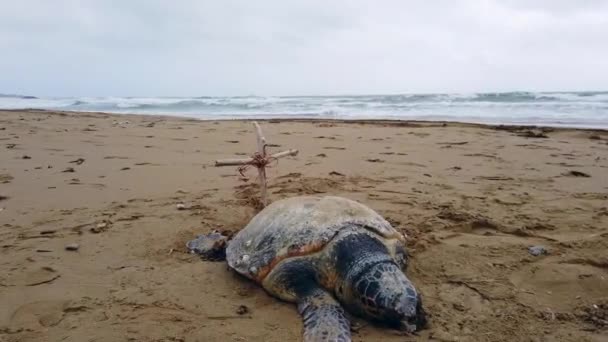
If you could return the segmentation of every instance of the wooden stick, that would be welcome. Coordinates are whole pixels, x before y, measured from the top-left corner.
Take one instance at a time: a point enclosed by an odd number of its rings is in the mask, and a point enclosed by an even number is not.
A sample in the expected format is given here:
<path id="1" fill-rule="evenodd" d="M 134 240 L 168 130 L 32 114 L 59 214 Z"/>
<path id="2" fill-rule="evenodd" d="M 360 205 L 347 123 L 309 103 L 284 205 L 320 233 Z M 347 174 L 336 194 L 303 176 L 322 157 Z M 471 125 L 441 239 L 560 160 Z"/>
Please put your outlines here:
<path id="1" fill-rule="evenodd" d="M 237 158 L 233 159 L 223 159 L 215 161 L 215 166 L 236 166 L 249 164 L 253 162 L 253 158 Z M 288 156 L 293 156 L 298 155 L 299 151 L 295 149 L 291 149 L 285 151 L 279 152 L 271 155 L 270 158 L 277 159 L 282 158 Z"/>
<path id="2" fill-rule="evenodd" d="M 261 126 L 256 122 L 253 123 L 256 129 L 257 139 L 258 152 L 264 156 L 265 156 L 265 150 L 266 140 L 262 132 Z"/>
<path id="3" fill-rule="evenodd" d="M 297 155 L 299 151 L 296 149 L 290 149 L 288 150 L 276 153 L 271 155 L 271 158 L 277 159 L 288 156 L 293 156 Z"/>
<path id="4" fill-rule="evenodd" d="M 244 159 L 228 159 L 216 160 L 215 162 L 215 166 L 230 166 L 245 165 L 250 163 L 254 160 L 251 158 L 248 158 Z"/>
<path id="5" fill-rule="evenodd" d="M 261 199 L 262 205 L 264 208 L 267 204 L 267 184 L 265 168 L 264 166 L 258 168 L 259 177 L 261 193 Z M 256 129 L 257 137 L 258 152 L 262 157 L 266 158 L 266 140 L 263 135 L 262 130 L 260 126 L 257 122 L 253 122 Z"/>

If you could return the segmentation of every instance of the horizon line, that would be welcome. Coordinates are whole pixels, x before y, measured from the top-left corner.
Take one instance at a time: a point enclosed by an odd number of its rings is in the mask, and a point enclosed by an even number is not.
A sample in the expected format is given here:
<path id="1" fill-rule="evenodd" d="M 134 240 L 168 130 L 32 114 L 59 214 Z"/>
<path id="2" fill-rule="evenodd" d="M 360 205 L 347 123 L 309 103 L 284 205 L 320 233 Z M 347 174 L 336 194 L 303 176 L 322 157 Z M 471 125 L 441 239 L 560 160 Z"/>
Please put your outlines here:
<path id="1" fill-rule="evenodd" d="M 30 98 L 34 99 L 43 98 L 82 98 L 86 97 L 97 98 L 106 97 L 129 98 L 235 98 L 258 97 L 349 97 L 382 96 L 417 95 L 445 95 L 468 94 L 498 94 L 521 93 L 608 93 L 608 90 L 543 90 L 539 91 L 525 90 L 495 91 L 480 91 L 458 92 L 400 92 L 378 93 L 346 93 L 306 95 L 259 95 L 255 94 L 243 95 L 156 95 L 86 95 L 82 96 L 66 95 L 38 95 L 7 93 L 0 92 L 0 97 L 7 97 Z"/>

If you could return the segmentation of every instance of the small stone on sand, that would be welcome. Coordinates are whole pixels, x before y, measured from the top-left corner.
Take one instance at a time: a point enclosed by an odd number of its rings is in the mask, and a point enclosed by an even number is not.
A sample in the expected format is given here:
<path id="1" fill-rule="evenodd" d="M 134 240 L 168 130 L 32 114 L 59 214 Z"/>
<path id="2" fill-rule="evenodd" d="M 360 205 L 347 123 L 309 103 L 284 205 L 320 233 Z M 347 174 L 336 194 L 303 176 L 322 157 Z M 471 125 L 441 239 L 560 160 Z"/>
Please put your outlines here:
<path id="1" fill-rule="evenodd" d="M 66 245 L 65 248 L 67 251 L 77 251 L 79 248 L 79 244 L 75 243 L 73 243 Z"/>
<path id="2" fill-rule="evenodd" d="M 548 253 L 547 249 L 543 246 L 532 246 L 528 248 L 528 252 L 532 255 L 534 256 L 538 256 L 546 254 L 548 254 Z"/>
<path id="3" fill-rule="evenodd" d="M 90 228 L 90 231 L 93 233 L 99 233 L 105 230 L 108 226 L 109 225 L 105 222 L 101 222 L 94 227 Z"/>
<path id="4" fill-rule="evenodd" d="M 177 210 L 185 210 L 186 208 L 186 206 L 182 203 L 178 203 L 176 206 Z"/>
<path id="5" fill-rule="evenodd" d="M 250 311 L 248 307 L 244 305 L 241 305 L 237 308 L 236 313 L 239 315 L 243 315 L 249 313 L 249 311 Z"/>

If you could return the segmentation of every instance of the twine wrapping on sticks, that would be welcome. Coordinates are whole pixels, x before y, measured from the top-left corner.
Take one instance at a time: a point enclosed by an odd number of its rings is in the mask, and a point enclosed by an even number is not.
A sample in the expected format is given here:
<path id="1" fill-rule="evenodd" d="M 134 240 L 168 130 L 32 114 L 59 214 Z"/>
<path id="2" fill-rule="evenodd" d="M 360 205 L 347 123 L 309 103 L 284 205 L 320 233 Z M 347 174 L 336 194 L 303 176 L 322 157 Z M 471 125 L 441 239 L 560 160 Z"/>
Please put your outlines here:
<path id="1" fill-rule="evenodd" d="M 239 166 L 237 170 L 242 177 L 248 179 L 248 177 L 244 174 L 252 165 L 258 169 L 269 167 L 271 167 L 270 164 L 274 161 L 278 162 L 278 159 L 271 155 L 263 156 L 260 152 L 255 152 L 251 157 L 251 161 L 243 165 Z"/>

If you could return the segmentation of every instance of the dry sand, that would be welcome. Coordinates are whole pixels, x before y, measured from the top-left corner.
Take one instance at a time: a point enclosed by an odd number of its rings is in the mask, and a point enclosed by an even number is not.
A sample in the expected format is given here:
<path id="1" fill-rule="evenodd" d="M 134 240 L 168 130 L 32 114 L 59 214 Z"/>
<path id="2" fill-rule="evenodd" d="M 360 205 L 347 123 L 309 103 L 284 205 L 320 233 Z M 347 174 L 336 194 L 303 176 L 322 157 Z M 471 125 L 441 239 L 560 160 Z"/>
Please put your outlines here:
<path id="1" fill-rule="evenodd" d="M 203 262 L 185 251 L 184 244 L 196 234 L 216 229 L 238 231 L 254 213 L 255 170 L 249 170 L 250 182 L 240 180 L 234 167 L 214 168 L 214 159 L 248 155 L 256 148 L 251 122 L 203 122 L 178 118 L 65 113 L 4 111 L 0 113 L 0 309 L 0 341 L 299 341 L 302 323 L 293 305 L 276 300 L 254 285 L 228 271 L 224 263 Z M 283 159 L 269 170 L 271 200 L 302 194 L 335 194 L 358 200 L 372 207 L 409 236 L 410 276 L 423 294 L 431 326 L 416 336 L 403 336 L 395 331 L 356 320 L 354 341 L 608 341 L 608 132 L 575 130 L 510 130 L 464 124 L 303 122 L 273 121 L 262 123 L 273 152 L 292 147 L 300 150 L 298 157 Z M 549 255 L 531 256 L 526 248 L 537 244 L 547 248 Z M 79 251 L 66 251 L 65 245 L 79 243 Z M 238 314 L 239 306 L 246 306 L 248 313 Z M 187 210 L 176 210 L 177 203 L 184 203 Z"/>

